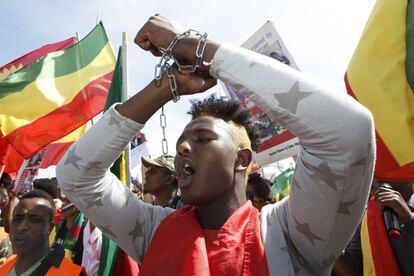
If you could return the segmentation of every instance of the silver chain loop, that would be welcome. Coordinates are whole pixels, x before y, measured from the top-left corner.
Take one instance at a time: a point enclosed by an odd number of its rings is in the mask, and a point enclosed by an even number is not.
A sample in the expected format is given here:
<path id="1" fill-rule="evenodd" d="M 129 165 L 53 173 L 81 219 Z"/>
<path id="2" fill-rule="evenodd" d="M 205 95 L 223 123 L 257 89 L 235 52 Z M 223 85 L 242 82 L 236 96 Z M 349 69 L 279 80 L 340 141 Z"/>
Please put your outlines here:
<path id="1" fill-rule="evenodd" d="M 195 30 L 190 29 L 180 35 L 176 35 L 174 39 L 170 43 L 167 49 L 159 48 L 162 53 L 160 60 L 155 66 L 154 77 L 156 87 L 160 86 L 163 73 L 166 72 L 168 77 L 170 86 L 171 92 L 173 96 L 173 101 L 176 102 L 180 99 L 177 89 L 176 79 L 172 71 L 172 66 L 174 62 L 180 72 L 185 72 L 194 73 L 201 65 L 203 60 L 203 56 L 205 49 L 207 41 L 207 33 L 202 34 Z M 176 45 L 179 41 L 184 39 L 188 37 L 193 34 L 198 37 L 198 44 L 196 50 L 196 62 L 192 65 L 184 65 L 180 64 L 178 60 L 173 56 L 173 50 Z"/>
<path id="2" fill-rule="evenodd" d="M 162 150 L 163 154 L 167 154 L 168 152 L 168 142 L 166 138 L 165 130 L 167 126 L 166 119 L 166 117 L 164 113 L 164 107 L 163 105 L 161 109 L 160 120 L 160 124 L 162 131 L 163 137 L 161 141 Z"/>
<path id="3" fill-rule="evenodd" d="M 167 64 L 166 67 L 166 72 L 169 82 L 171 93 L 173 97 L 173 102 L 177 102 L 180 98 L 180 97 L 177 90 L 177 86 L 176 79 L 172 71 L 172 66 L 169 64 Z"/>

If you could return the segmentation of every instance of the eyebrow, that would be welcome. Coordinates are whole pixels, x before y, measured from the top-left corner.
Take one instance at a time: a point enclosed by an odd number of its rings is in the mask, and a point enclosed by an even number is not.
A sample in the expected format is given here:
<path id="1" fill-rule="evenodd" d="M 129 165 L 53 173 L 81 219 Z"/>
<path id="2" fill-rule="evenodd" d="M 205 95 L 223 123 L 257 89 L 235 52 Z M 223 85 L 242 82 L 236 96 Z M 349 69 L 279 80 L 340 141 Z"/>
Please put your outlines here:
<path id="1" fill-rule="evenodd" d="M 177 144 L 181 139 L 183 139 L 185 135 L 183 135 L 187 132 L 190 132 L 192 134 L 198 134 L 202 132 L 207 132 L 212 133 L 214 134 L 215 132 L 213 130 L 205 128 L 206 127 L 200 127 L 200 128 L 188 130 L 189 131 L 184 131 L 179 137 L 177 140 Z"/>

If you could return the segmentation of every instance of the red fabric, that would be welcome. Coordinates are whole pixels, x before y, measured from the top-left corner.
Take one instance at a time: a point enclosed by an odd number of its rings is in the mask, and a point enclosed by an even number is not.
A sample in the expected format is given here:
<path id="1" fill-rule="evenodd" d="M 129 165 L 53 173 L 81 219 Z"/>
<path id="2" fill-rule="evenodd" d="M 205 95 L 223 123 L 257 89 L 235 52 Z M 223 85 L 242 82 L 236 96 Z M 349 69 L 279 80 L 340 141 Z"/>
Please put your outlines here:
<path id="1" fill-rule="evenodd" d="M 81 229 L 81 227 L 77 225 L 73 225 L 70 230 L 71 235 L 74 239 L 75 238 L 79 237 Z"/>
<path id="2" fill-rule="evenodd" d="M 0 162 L 2 164 L 6 164 L 4 172 L 9 173 L 17 172 L 20 168 L 24 160 L 24 158 L 8 143 L 6 139 L 0 139 L 0 145 L 3 141 L 8 144 L 5 148 L 0 146 L 0 158 L 4 156 L 4 159 L 6 159 L 5 163 Z M 46 146 L 46 150 L 41 162 L 40 168 L 44 169 L 57 164 L 67 150 L 74 142 L 68 143 L 62 143 L 50 144 Z M 8 154 L 3 154 L 3 149 L 8 151 Z"/>
<path id="3" fill-rule="evenodd" d="M 259 212 L 252 205 L 250 200 L 232 214 L 220 230 L 208 253 L 206 248 L 205 239 L 196 214 L 195 207 L 189 206 L 180 209 L 170 215 L 161 222 L 150 244 L 140 269 L 140 275 L 256 275 L 269 275 L 268 268 L 263 245 L 260 234 Z"/>
<path id="4" fill-rule="evenodd" d="M 54 217 L 54 220 L 53 221 L 55 225 L 59 222 L 64 219 L 63 214 L 62 216 L 61 208 L 56 208 L 56 213 Z"/>
<path id="5" fill-rule="evenodd" d="M 10 133 L 5 137 L 20 155 L 26 158 L 30 158 L 34 154 L 43 148 L 49 143 L 59 139 L 75 130 L 103 110 L 107 98 L 109 87 L 111 83 L 113 71 L 91 82 L 80 91 L 76 95 L 71 102 L 56 109 L 31 123 L 18 128 Z M 76 110 L 76 114 L 72 111 Z M 18 149 L 15 145 L 19 145 Z"/>
<path id="6" fill-rule="evenodd" d="M 13 66 L 17 67 L 20 65 L 25 66 L 31 63 L 41 57 L 51 52 L 62 50 L 67 48 L 73 46 L 75 41 L 73 37 L 56 43 L 54 43 L 45 45 L 40 48 L 35 50 L 20 57 L 0 67 L 0 71 L 3 71 L 4 69 L 8 69 Z M 10 145 L 6 139 L 0 139 L 0 164 L 6 164 L 5 170 L 6 173 L 17 172 L 25 159 Z"/>
<path id="7" fill-rule="evenodd" d="M 62 143 L 50 144 L 46 147 L 46 150 L 41 162 L 40 167 L 41 168 L 47 168 L 50 166 L 55 165 L 58 163 L 65 153 L 74 142 L 70 142 L 66 143 Z"/>
<path id="8" fill-rule="evenodd" d="M 8 156 L 10 152 L 10 148 L 11 148 L 9 143 L 4 139 L 0 139 L 0 165 L 4 165 L 8 163 L 7 162 Z"/>
<path id="9" fill-rule="evenodd" d="M 375 269 L 376 276 L 397 276 L 402 275 L 398 264 L 393 252 L 385 226 L 382 214 L 373 198 L 368 202 L 367 215 L 367 223 L 368 227 L 369 239 L 373 261 Z"/>
<path id="10" fill-rule="evenodd" d="M 139 271 L 139 267 L 137 263 L 121 249 L 119 248 L 114 266 L 112 270 L 111 275 L 116 276 L 120 275 L 124 276 L 133 275 L 138 275 Z"/>
<path id="11" fill-rule="evenodd" d="M 376 154 L 377 158 L 376 161 L 374 174 L 376 179 L 380 181 L 414 181 L 414 163 L 410 163 L 403 166 L 400 166 L 392 154 L 387 147 L 378 133 L 376 131 Z M 349 95 L 358 100 L 352 90 L 349 84 L 347 75 L 345 73 L 345 78 L 344 78 L 347 91 Z"/>
<path id="12" fill-rule="evenodd" d="M 14 65 L 17 68 L 20 64 L 24 66 L 51 52 L 53 52 L 65 49 L 72 46 L 75 42 L 74 37 L 70 37 L 72 38 L 66 39 L 66 40 L 54 43 L 45 45 L 40 48 L 26 54 L 0 67 L 0 71 L 6 69 L 4 68 L 9 68 Z"/>

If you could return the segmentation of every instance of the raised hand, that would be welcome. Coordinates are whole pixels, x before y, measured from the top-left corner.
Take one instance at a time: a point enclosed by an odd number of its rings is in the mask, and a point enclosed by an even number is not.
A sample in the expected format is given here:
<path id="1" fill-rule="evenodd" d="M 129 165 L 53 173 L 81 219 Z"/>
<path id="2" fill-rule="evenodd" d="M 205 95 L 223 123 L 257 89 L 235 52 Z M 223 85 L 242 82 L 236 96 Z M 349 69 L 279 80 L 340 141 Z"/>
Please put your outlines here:
<path id="1" fill-rule="evenodd" d="M 161 56 L 160 48 L 166 49 L 177 35 L 181 34 L 187 29 L 184 29 L 177 23 L 171 21 L 167 18 L 157 14 L 148 19 L 148 20 L 138 32 L 134 40 L 137 45 L 144 50 L 149 51 L 156 56 Z M 198 38 L 194 36 L 189 36 L 179 41 L 173 49 L 173 55 L 181 64 L 194 64 L 196 60 L 196 51 L 198 44 Z M 203 61 L 211 61 L 215 53 L 220 45 L 208 39 L 207 41 L 203 57 Z M 202 74 L 205 74 L 205 68 Z"/>
<path id="2" fill-rule="evenodd" d="M 180 95 L 189 95 L 203 92 L 214 86 L 218 82 L 215 78 L 208 76 L 204 76 L 194 73 L 181 72 L 181 73 L 177 70 L 175 66 L 173 68 L 173 72 L 176 79 L 177 89 Z M 167 81 L 169 80 L 164 80 Z"/>
<path id="3" fill-rule="evenodd" d="M 179 34 L 185 31 L 178 24 L 174 24 L 169 20 L 167 18 L 157 14 L 148 19 L 148 20 L 144 25 L 138 32 L 134 40 L 135 43 L 144 50 L 149 51 L 153 54 L 157 56 L 162 55 L 158 48 L 167 48 L 172 40 Z"/>

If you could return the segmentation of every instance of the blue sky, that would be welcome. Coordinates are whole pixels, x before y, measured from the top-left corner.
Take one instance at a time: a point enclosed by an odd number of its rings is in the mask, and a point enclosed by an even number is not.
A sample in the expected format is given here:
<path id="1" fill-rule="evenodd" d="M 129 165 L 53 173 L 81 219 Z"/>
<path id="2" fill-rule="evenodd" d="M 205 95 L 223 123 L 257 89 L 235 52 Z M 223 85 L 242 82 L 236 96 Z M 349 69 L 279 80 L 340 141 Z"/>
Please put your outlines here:
<path id="1" fill-rule="evenodd" d="M 199 1 L 181 0 L 171 1 L 127 0 L 123 1 L 93 0 L 84 1 L 44 0 L 26 1 L 1 1 L 0 10 L 0 66 L 24 54 L 45 44 L 65 39 L 79 32 L 82 38 L 94 27 L 97 17 L 103 22 L 114 48 L 117 49 L 121 41 L 121 32 L 127 32 L 129 47 L 128 53 L 130 94 L 136 93 L 153 78 L 154 66 L 157 60 L 141 50 L 133 44 L 133 39 L 137 31 L 152 14 L 159 13 L 174 19 L 184 26 L 208 32 L 210 38 L 222 42 L 241 44 L 268 20 L 273 20 L 279 33 L 301 69 L 312 78 L 339 91 L 344 92 L 343 77 L 350 59 L 375 1 L 371 0 L 350 0 L 346 1 L 330 0 L 287 0 L 251 1 L 219 0 Z M 170 153 L 175 154 L 175 142 L 189 118 L 184 112 L 189 109 L 188 100 L 184 99 L 177 103 L 169 103 L 165 108 L 167 119 L 167 137 L 169 144 Z M 150 140 L 150 148 L 154 155 L 161 154 L 160 144 L 161 136 L 158 113 L 148 122 L 144 131 Z"/>

